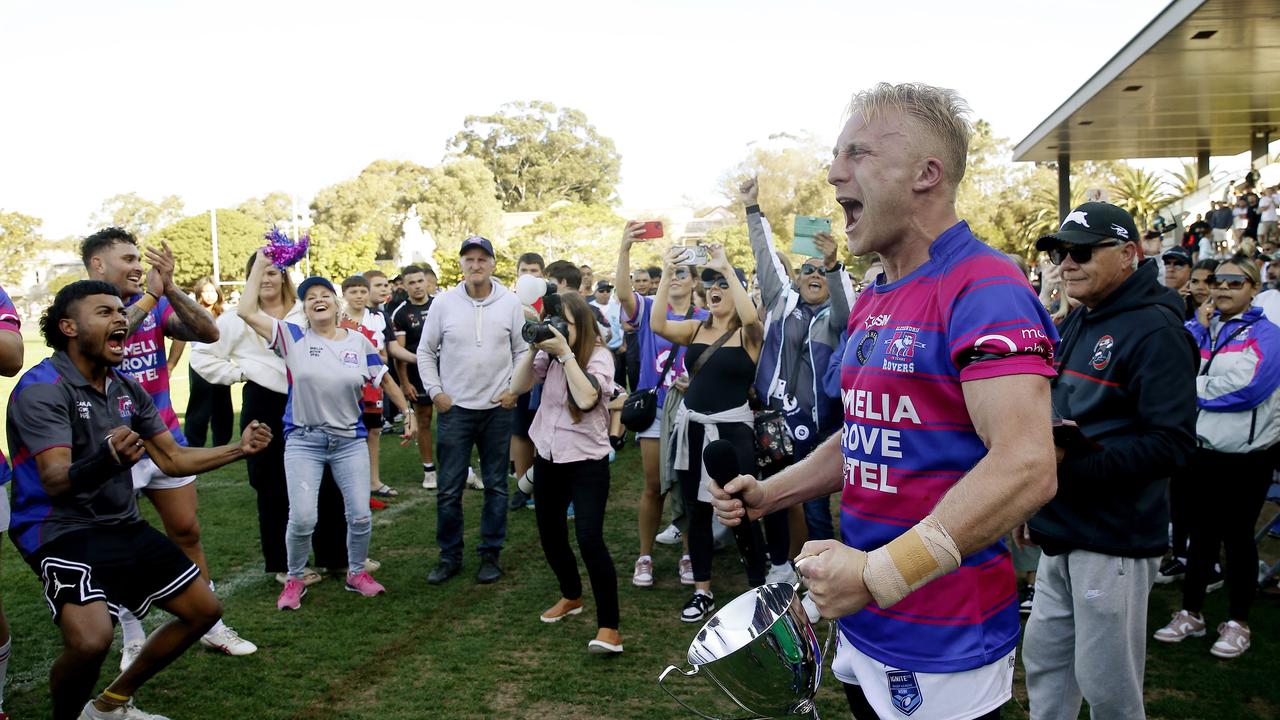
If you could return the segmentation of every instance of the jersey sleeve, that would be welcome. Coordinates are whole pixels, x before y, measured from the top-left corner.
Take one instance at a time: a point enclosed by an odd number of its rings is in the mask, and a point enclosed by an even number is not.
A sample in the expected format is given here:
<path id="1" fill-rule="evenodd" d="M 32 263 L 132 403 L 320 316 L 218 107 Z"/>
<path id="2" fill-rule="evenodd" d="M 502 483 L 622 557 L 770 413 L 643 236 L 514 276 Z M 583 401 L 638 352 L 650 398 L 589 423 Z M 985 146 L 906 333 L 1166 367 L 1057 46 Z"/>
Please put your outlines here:
<path id="1" fill-rule="evenodd" d="M 21 325 L 20 318 L 10 297 L 4 289 L 0 286 L 0 330 L 5 330 L 20 333 L 21 329 Z"/>
<path id="2" fill-rule="evenodd" d="M 533 360 L 532 373 L 535 385 L 545 381 L 550 363 L 550 357 L 545 351 L 537 350 Z"/>
<path id="3" fill-rule="evenodd" d="M 625 322 L 636 327 L 637 329 L 648 326 L 650 311 L 652 304 L 652 298 L 645 296 L 633 291 L 636 309 L 636 314 L 632 316 L 628 316 L 623 318 Z"/>
<path id="4" fill-rule="evenodd" d="M 362 346 L 362 351 L 365 355 L 366 375 L 366 379 L 376 387 L 380 384 L 387 369 L 374 345 L 366 336 L 360 335 L 363 339 Z"/>
<path id="5" fill-rule="evenodd" d="M 394 335 L 397 336 L 407 335 L 408 326 L 407 315 L 407 304 L 402 304 L 392 313 L 391 323 Z"/>
<path id="6" fill-rule="evenodd" d="M 588 362 L 586 369 L 587 374 L 596 378 L 601 399 L 606 399 L 614 392 L 614 359 L 612 353 L 603 347 L 596 347 Z"/>
<path id="7" fill-rule="evenodd" d="M 958 280 L 960 285 L 951 305 L 947 330 L 950 356 L 962 382 L 1012 375 L 1028 374 L 1055 377 L 1052 362 L 1058 336 L 1050 317 L 1025 280 L 1016 276 L 1012 264 L 992 258 L 978 269 L 970 265 Z"/>
<path id="8" fill-rule="evenodd" d="M 12 397 L 8 409 L 8 426 L 15 430 L 20 440 L 33 457 L 51 448 L 72 446 L 71 409 L 65 394 L 53 383 L 36 383 L 26 387 Z"/>
<path id="9" fill-rule="evenodd" d="M 304 330 L 297 325 L 283 320 L 275 319 L 271 345 L 271 349 L 278 355 L 287 360 L 289 355 L 294 349 L 305 334 Z"/>

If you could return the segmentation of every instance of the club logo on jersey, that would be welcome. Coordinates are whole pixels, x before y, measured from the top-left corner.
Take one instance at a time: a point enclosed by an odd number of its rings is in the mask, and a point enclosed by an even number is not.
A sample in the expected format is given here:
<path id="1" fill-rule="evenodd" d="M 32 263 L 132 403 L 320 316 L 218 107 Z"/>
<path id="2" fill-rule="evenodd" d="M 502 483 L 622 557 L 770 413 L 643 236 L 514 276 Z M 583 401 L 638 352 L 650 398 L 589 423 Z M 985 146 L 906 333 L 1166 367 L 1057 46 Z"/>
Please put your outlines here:
<path id="1" fill-rule="evenodd" d="M 869 330 L 856 347 L 855 352 L 857 360 L 860 365 L 865 365 L 874 347 L 879 332 L 875 330 Z M 880 316 L 886 318 L 889 316 Z"/>
<path id="2" fill-rule="evenodd" d="M 919 332 L 918 328 L 903 326 L 894 330 L 894 335 L 888 340 L 888 347 L 885 352 L 888 357 L 907 362 L 913 358 L 916 345 L 916 339 Z"/>
<path id="3" fill-rule="evenodd" d="M 1097 341 L 1091 358 L 1090 365 L 1096 370 L 1104 370 L 1110 363 L 1112 356 L 1112 352 L 1115 342 L 1111 335 L 1104 335 Z"/>
<path id="4" fill-rule="evenodd" d="M 886 674 L 892 702 L 895 708 L 904 715 L 910 716 L 923 705 L 922 693 L 914 672 L 903 670 L 888 670 Z"/>
<path id="5" fill-rule="evenodd" d="M 149 312 L 144 317 L 139 330 L 143 332 L 153 330 L 156 328 L 156 324 L 154 312 Z"/>
<path id="6" fill-rule="evenodd" d="M 118 397 L 118 411 L 120 418 L 127 420 L 130 419 L 133 413 L 134 406 L 131 398 L 126 396 Z"/>
<path id="7" fill-rule="evenodd" d="M 359 358 L 357 353 L 352 351 L 345 351 L 342 356 L 342 362 L 345 367 L 358 367 L 359 363 Z"/>

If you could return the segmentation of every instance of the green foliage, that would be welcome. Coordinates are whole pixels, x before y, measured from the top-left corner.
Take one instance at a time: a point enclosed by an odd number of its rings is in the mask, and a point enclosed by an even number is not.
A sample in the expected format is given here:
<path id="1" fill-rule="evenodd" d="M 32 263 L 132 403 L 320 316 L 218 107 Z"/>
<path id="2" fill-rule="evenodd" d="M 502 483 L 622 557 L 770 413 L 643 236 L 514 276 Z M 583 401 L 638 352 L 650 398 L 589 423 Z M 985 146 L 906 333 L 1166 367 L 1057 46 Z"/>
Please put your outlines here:
<path id="1" fill-rule="evenodd" d="M 730 204 L 741 210 L 738 189 L 741 182 L 750 177 L 757 177 L 759 184 L 759 205 L 768 216 L 779 247 L 787 247 L 791 242 L 795 215 L 823 216 L 832 217 L 834 227 L 842 227 L 843 215 L 836 204 L 834 189 L 827 181 L 830 151 L 812 135 L 796 136 L 776 134 L 769 137 L 770 146 L 754 148 L 745 160 L 722 177 L 720 184 L 722 194 Z"/>
<path id="2" fill-rule="evenodd" d="M 1120 165 L 1110 185 L 1111 196 L 1110 202 L 1127 209 L 1132 215 L 1139 228 L 1148 226 L 1159 211 L 1176 199 L 1165 190 L 1165 183 L 1153 172 L 1129 165 Z"/>
<path id="3" fill-rule="evenodd" d="M 372 237 L 378 257 L 387 258 L 396 256 L 403 233 L 403 225 L 409 209 L 421 202 L 426 188 L 428 168 L 406 161 L 379 160 L 370 164 L 356 177 L 324 188 L 318 192 L 311 205 L 313 224 L 320 229 L 320 234 L 336 243 L 365 241 Z"/>
<path id="4" fill-rule="evenodd" d="M 86 274 L 82 271 L 71 271 L 61 273 L 47 280 L 46 285 L 46 291 L 49 297 L 53 297 L 58 291 L 75 281 L 86 279 Z"/>
<path id="5" fill-rule="evenodd" d="M 255 219 L 265 227 L 278 224 L 282 228 L 290 224 L 293 218 L 293 201 L 290 195 L 282 191 L 274 191 L 260 198 L 251 198 L 241 203 L 236 210 Z"/>
<path id="6" fill-rule="evenodd" d="M 142 198 L 135 192 L 113 195 L 105 200 L 99 212 L 94 214 L 91 221 L 95 228 L 111 226 L 120 227 L 132 232 L 140 240 L 146 240 L 154 232 L 182 218 L 184 214 L 184 203 L 178 196 L 172 195 L 155 202 Z"/>
<path id="7" fill-rule="evenodd" d="M 721 244 L 725 249 L 727 258 L 733 266 L 743 269 L 749 277 L 756 265 L 750 243 L 748 228 L 744 223 L 710 230 L 703 244 Z"/>
<path id="8" fill-rule="evenodd" d="M 441 272 L 440 282 L 444 285 L 453 284 L 460 276 L 457 251 L 463 238 L 474 234 L 490 238 L 494 243 L 501 230 L 501 207 L 497 199 L 493 175 L 483 163 L 474 158 L 461 158 L 428 170 L 426 174 L 426 188 L 416 206 L 416 211 L 422 228 L 431 233 L 436 243 L 434 259 Z"/>
<path id="9" fill-rule="evenodd" d="M 12 289 L 22 279 L 27 261 L 31 256 L 34 245 L 42 240 L 38 229 L 43 224 L 40 219 L 20 213 L 0 211 L 0 285 L 5 285 Z"/>
<path id="10" fill-rule="evenodd" d="M 1179 170 L 1166 172 L 1167 178 L 1165 182 L 1176 197 L 1185 197 L 1198 191 L 1201 187 L 1198 163 L 1194 160 L 1184 160 Z"/>
<path id="11" fill-rule="evenodd" d="M 157 231 L 152 239 L 156 242 L 164 240 L 173 251 L 175 259 L 174 281 L 185 288 L 198 279 L 213 274 L 212 259 L 212 237 L 208 212 L 182 219 Z M 239 211 L 220 209 L 217 213 L 219 272 L 221 281 L 243 281 L 247 259 L 259 248 L 265 244 L 264 237 L 267 228 L 262 222 Z"/>
<path id="12" fill-rule="evenodd" d="M 319 275 L 335 281 L 340 281 L 348 276 L 366 271 L 375 267 L 379 243 L 378 237 L 371 232 L 349 239 L 345 239 L 335 234 L 327 226 L 314 226 L 309 230 L 311 239 L 308 264 L 303 266 L 304 271 L 311 275 Z"/>
<path id="13" fill-rule="evenodd" d="M 560 199 L 585 204 L 607 204 L 613 202 L 619 177 L 620 158 L 611 139 L 600 134 L 581 111 L 569 108 L 559 108 L 547 101 L 507 103 L 492 115 L 466 117 L 463 128 L 447 145 L 453 156 L 476 158 L 489 168 L 496 180 L 499 200 L 506 211 L 545 210 Z"/>
<path id="14" fill-rule="evenodd" d="M 524 252 L 538 252 L 549 263 L 555 260 L 568 260 L 577 265 L 589 264 L 600 278 L 610 274 L 616 266 L 622 229 L 625 223 L 612 209 L 604 205 L 562 204 L 543 213 L 532 223 L 518 230 L 510 239 L 506 257 L 499 257 L 497 274 L 503 278 L 515 277 L 515 259 Z"/>

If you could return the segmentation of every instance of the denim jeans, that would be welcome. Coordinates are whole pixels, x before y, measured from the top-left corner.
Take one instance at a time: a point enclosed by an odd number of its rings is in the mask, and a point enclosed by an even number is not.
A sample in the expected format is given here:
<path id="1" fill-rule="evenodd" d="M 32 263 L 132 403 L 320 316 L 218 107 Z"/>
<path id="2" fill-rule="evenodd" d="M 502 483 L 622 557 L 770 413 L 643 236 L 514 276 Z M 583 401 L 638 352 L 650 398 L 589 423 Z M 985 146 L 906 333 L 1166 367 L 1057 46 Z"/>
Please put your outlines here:
<path id="1" fill-rule="evenodd" d="M 286 535 L 288 574 L 301 579 L 311 550 L 311 539 L 317 521 L 319 492 L 326 463 L 331 467 L 334 479 L 342 493 L 346 511 L 347 529 L 348 571 L 352 573 L 360 573 L 367 558 L 371 532 L 370 493 L 370 468 L 367 441 L 363 438 L 336 436 L 314 428 L 298 428 L 286 438 L 284 458 L 289 500 L 289 516 Z"/>
<path id="2" fill-rule="evenodd" d="M 808 540 L 836 539 L 830 506 L 831 495 L 825 495 L 805 502 L 803 506 L 805 519 L 808 530 Z"/>
<path id="3" fill-rule="evenodd" d="M 442 560 L 461 563 L 463 547 L 463 524 L 462 497 L 473 447 L 479 450 L 480 475 L 484 485 L 484 498 L 481 519 L 481 541 L 478 549 L 479 555 L 495 557 L 501 552 L 506 533 L 508 484 L 507 478 L 513 411 L 501 408 L 473 410 L 455 406 L 447 412 L 436 416 L 436 429 L 438 478 L 437 505 L 437 538 Z"/>

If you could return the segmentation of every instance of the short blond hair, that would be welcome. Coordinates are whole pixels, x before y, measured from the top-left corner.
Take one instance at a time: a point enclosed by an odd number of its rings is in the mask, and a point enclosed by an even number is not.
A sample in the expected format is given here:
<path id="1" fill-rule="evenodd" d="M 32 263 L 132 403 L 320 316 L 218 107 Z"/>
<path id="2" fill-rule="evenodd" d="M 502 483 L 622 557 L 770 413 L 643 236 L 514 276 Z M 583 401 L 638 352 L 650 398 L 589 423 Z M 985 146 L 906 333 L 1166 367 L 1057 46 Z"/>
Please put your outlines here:
<path id="1" fill-rule="evenodd" d="M 944 166 L 944 175 L 954 188 L 959 185 L 965 174 L 969 141 L 972 133 L 972 126 L 967 117 L 971 110 L 968 104 L 956 91 L 920 83 L 891 84 L 882 82 L 869 89 L 855 93 L 849 107 L 849 115 L 859 113 L 869 120 L 886 111 L 898 111 L 914 121 L 937 141 Z"/>

